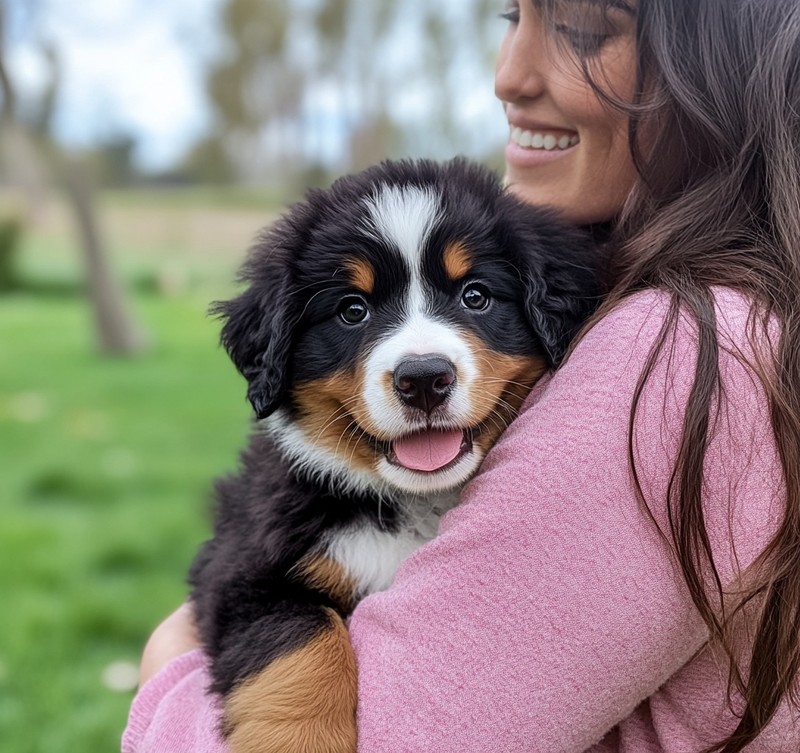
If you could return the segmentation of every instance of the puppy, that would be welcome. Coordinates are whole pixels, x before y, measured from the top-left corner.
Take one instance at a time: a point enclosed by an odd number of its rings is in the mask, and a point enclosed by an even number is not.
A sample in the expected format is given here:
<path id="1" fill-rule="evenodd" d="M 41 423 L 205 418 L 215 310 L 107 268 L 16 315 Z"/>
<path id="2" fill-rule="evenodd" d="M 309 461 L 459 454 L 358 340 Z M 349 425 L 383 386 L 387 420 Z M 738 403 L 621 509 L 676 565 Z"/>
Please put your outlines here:
<path id="1" fill-rule="evenodd" d="M 241 273 L 248 286 L 240 296 L 216 307 L 223 320 L 222 341 L 246 383 L 258 423 L 237 474 L 218 482 L 214 536 L 200 551 L 190 571 L 191 594 L 202 639 L 211 658 L 212 690 L 222 696 L 225 733 L 235 753 L 342 753 L 355 750 L 356 674 L 345 621 L 361 597 L 388 587 L 400 562 L 436 534 L 440 516 L 456 503 L 459 489 L 473 475 L 538 378 L 560 362 L 571 339 L 599 299 L 596 253 L 587 237 L 507 194 L 493 174 L 461 159 L 440 165 L 427 161 L 389 162 L 337 181 L 329 190 L 312 191 L 259 239 Z"/>

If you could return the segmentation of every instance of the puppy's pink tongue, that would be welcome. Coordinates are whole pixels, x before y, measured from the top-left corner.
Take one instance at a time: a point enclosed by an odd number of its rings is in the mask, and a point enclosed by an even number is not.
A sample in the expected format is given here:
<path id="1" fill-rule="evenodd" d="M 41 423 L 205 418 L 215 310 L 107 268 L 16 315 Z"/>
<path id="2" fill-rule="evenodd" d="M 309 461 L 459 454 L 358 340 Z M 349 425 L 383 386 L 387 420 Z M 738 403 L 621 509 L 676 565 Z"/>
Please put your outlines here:
<path id="1" fill-rule="evenodd" d="M 446 465 L 458 456 L 461 448 L 463 437 L 462 431 L 444 431 L 430 430 L 411 435 L 395 441 L 393 447 L 397 461 L 403 466 L 409 469 L 421 471 L 434 471 Z"/>

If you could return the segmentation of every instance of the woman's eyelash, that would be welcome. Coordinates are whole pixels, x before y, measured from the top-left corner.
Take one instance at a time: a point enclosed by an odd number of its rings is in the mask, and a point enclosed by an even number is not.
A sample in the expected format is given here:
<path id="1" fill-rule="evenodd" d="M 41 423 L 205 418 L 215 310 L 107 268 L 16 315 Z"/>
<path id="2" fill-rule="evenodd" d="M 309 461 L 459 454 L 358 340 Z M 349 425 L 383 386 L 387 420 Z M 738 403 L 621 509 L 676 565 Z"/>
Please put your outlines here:
<path id="1" fill-rule="evenodd" d="M 566 37 L 573 49 L 581 55 L 590 56 L 598 52 L 612 35 L 606 34 L 584 31 L 562 24 L 555 24 L 553 28 L 558 33 Z M 500 14 L 500 18 L 512 24 L 518 24 L 520 20 L 520 8 L 512 6 Z"/>
<path id="2" fill-rule="evenodd" d="M 556 24 L 554 28 L 556 32 L 565 36 L 573 47 L 579 54 L 590 55 L 595 53 L 600 50 L 610 37 L 612 35 L 583 31 L 561 24 Z"/>

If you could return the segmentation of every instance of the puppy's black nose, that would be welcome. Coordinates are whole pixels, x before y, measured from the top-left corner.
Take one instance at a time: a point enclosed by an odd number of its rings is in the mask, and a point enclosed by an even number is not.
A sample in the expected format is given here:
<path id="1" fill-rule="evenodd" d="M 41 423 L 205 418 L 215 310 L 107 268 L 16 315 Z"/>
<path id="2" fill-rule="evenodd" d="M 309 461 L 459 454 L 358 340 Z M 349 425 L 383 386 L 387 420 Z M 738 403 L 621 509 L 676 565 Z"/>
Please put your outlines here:
<path id="1" fill-rule="evenodd" d="M 425 355 L 406 358 L 394 370 L 394 388 L 399 397 L 406 405 L 420 409 L 428 413 L 445 401 L 451 392 L 456 382 L 455 366 L 446 358 L 438 355 Z"/>

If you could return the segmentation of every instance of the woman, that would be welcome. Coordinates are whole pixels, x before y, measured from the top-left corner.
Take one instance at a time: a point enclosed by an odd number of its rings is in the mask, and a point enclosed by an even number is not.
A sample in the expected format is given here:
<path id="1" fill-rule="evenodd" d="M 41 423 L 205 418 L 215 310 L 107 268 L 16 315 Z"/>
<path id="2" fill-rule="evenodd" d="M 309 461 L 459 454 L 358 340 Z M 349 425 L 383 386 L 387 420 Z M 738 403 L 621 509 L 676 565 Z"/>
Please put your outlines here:
<path id="1" fill-rule="evenodd" d="M 363 601 L 350 623 L 360 677 L 359 749 L 366 751 L 628 751 L 799 751 L 797 694 L 800 659 L 800 85 L 800 4 L 793 0 L 523 0 L 508 7 L 509 28 L 500 54 L 496 87 L 512 129 L 506 158 L 509 189 L 533 203 L 552 205 L 574 223 L 595 226 L 612 250 L 613 291 L 561 370 L 532 396 L 433 541 L 404 564 L 391 590 Z M 222 751 L 213 702 L 206 697 L 204 660 L 192 633 L 191 616 L 182 608 L 154 633 L 142 663 L 147 684 L 136 698 L 123 750 Z"/>

